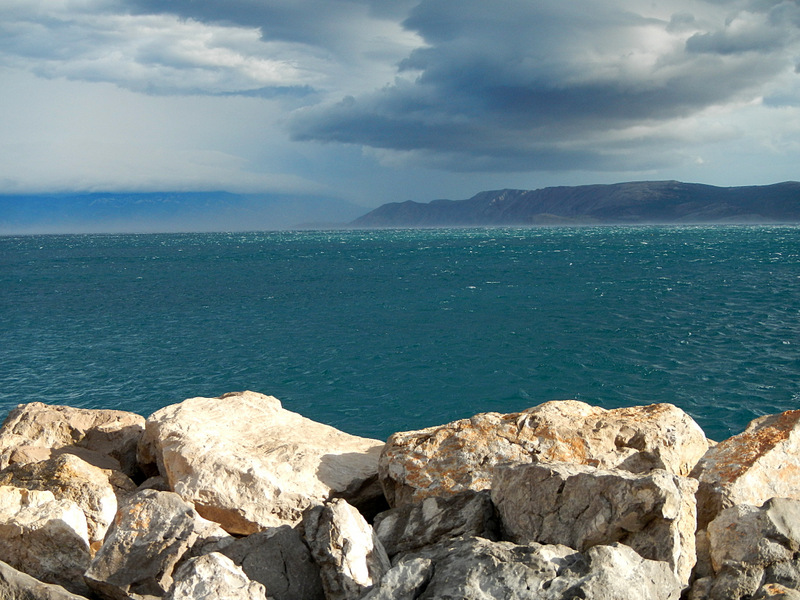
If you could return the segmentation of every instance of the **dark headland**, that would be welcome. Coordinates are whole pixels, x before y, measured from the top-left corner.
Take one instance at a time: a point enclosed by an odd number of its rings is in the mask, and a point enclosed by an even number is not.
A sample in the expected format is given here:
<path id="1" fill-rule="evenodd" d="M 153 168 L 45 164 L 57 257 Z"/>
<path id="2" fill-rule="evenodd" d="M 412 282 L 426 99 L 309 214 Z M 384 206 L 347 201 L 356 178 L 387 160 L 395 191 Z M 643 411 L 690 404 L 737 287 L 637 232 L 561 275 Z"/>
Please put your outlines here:
<path id="1" fill-rule="evenodd" d="M 566 187 L 552 187 L 535 190 L 519 190 L 509 189 L 481 192 L 466 200 L 435 200 L 429 203 L 409 201 L 385 204 L 353 221 L 352 227 L 409 227 L 558 225 L 692 223 L 721 223 L 736 224 L 800 222 L 800 182 L 786 182 L 762 186 L 724 187 L 668 181 L 657 181 Z"/>

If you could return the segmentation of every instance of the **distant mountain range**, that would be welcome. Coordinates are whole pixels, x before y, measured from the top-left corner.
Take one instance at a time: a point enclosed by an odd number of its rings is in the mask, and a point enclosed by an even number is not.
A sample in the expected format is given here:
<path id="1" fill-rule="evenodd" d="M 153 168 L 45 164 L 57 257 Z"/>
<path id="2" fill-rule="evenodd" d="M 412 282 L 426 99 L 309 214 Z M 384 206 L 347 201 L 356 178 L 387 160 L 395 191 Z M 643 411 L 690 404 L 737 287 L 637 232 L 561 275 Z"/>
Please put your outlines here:
<path id="1" fill-rule="evenodd" d="M 353 221 L 352 227 L 419 227 L 529 225 L 688 223 L 800 223 L 800 182 L 787 182 L 763 186 L 735 187 L 719 187 L 670 181 L 656 181 L 570 187 L 553 187 L 535 190 L 503 190 L 482 192 L 466 200 L 436 200 L 429 203 L 407 202 L 385 204 Z"/>
<path id="2" fill-rule="evenodd" d="M 320 197 L 256 194 L 236 194 L 225 192 L 155 192 L 151 193 L 93 193 L 18 195 L 0 195 L 0 234 L 49 233 L 98 233 L 280 230 L 298 228 L 323 228 L 345 224 L 364 213 L 364 207 L 338 200 Z"/>
<path id="3" fill-rule="evenodd" d="M 773 185 L 725 188 L 671 181 L 547 188 L 536 190 L 513 190 L 485 191 L 465 200 L 437 200 L 427 203 L 410 201 L 386 204 L 364 215 L 364 207 L 338 200 L 321 197 L 215 192 L 90 193 L 26 195 L 0 195 L 0 234 L 51 233 L 89 233 L 243 231 L 298 229 L 422 227 L 677 223 L 800 223 L 800 182 L 786 182 Z"/>

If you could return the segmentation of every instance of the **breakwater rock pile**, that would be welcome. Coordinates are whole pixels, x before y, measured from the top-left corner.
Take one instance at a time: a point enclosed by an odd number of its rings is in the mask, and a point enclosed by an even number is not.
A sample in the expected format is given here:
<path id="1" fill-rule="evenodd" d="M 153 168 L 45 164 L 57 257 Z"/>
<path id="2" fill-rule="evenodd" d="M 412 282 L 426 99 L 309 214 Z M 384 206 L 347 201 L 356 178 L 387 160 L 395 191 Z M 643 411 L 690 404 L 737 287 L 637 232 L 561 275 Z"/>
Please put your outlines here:
<path id="1" fill-rule="evenodd" d="M 606 410 L 575 401 L 554 401 L 514 414 L 489 413 L 427 429 L 393 434 L 386 442 L 353 436 L 285 410 L 276 398 L 243 391 L 216 398 L 195 398 L 161 409 L 148 418 L 125 412 L 26 403 L 11 411 L 0 431 L 0 597 L 27 599 L 302 600 L 525 599 L 668 600 L 800 598 L 800 410 L 754 420 L 744 432 L 720 443 L 709 442 L 698 425 L 680 409 L 668 404 Z"/>

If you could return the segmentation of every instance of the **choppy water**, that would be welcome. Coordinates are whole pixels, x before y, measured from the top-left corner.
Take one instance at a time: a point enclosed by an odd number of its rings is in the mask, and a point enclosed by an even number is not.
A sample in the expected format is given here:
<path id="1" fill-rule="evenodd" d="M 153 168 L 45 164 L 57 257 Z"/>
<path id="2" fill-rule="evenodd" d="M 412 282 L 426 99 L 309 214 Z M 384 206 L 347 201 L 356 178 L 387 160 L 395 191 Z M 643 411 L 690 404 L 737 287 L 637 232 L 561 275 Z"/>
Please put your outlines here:
<path id="1" fill-rule="evenodd" d="M 192 396 L 217 396 L 229 391 L 249 389 L 277 396 L 287 408 L 355 434 L 384 438 L 395 431 L 438 424 L 484 411 L 516 411 L 548 400 L 574 398 L 608 407 L 671 401 L 691 414 L 712 438 L 721 439 L 739 431 L 756 416 L 800 407 L 800 227 L 599 227 L 583 228 L 414 230 L 219 234 L 0 237 L 0 417 L 17 403 L 35 401 L 95 408 L 119 408 L 145 414 Z"/>

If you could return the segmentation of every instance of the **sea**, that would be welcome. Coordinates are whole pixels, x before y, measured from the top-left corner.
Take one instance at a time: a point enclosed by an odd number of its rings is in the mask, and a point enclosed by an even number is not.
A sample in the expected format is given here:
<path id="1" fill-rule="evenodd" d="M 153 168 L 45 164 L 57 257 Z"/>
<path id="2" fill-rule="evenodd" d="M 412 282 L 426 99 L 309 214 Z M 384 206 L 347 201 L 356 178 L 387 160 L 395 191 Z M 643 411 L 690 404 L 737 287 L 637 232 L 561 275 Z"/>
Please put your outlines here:
<path id="1" fill-rule="evenodd" d="M 0 419 L 17 404 L 36 401 L 89 408 L 122 409 L 147 416 L 161 407 L 195 396 L 216 397 L 231 391 L 250 390 L 278 397 L 285 408 L 356 435 L 385 439 L 392 433 L 437 425 L 483 412 L 515 412 L 552 400 L 575 399 L 607 408 L 667 402 L 684 409 L 716 441 L 741 432 L 754 417 L 800 408 L 800 226 L 600 226 L 590 227 L 360 230 L 182 234 L 0 236 Z"/>

